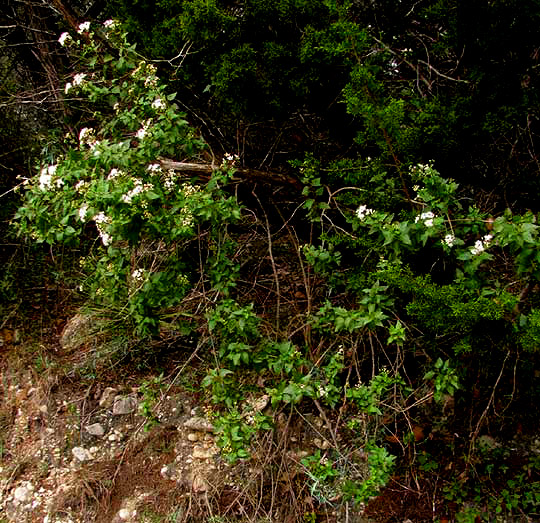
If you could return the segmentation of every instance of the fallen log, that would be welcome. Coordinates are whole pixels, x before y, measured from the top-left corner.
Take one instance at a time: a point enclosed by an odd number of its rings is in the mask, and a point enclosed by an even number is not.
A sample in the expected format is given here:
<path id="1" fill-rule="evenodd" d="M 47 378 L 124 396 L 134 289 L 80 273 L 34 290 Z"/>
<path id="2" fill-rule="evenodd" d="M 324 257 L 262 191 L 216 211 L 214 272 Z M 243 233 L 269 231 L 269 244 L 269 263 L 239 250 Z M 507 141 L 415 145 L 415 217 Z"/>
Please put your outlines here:
<path id="1" fill-rule="evenodd" d="M 264 171 L 253 169 L 239 167 L 234 169 L 234 175 L 231 181 L 242 182 L 246 181 L 259 182 L 264 184 L 292 186 L 302 191 L 303 186 L 299 180 L 289 175 L 273 171 Z M 160 164 L 163 170 L 172 170 L 187 174 L 188 175 L 206 177 L 219 168 L 215 165 L 202 163 L 180 162 L 168 159 L 161 159 Z"/>

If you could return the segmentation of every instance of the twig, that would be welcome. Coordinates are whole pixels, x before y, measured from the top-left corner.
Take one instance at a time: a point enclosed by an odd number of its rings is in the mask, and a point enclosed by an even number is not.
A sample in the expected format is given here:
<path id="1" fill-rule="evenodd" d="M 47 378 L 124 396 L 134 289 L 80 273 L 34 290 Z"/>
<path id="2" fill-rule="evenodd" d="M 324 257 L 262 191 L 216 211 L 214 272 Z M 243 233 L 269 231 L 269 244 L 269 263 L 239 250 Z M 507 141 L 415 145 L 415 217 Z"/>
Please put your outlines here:
<path id="1" fill-rule="evenodd" d="M 510 354 L 509 350 L 506 355 L 502 365 L 501 370 L 493 387 L 488 403 L 476 425 L 474 432 L 471 436 L 471 440 L 469 454 L 469 459 L 474 449 L 475 442 L 481 427 L 482 423 L 487 415 L 490 408 L 493 403 L 496 389 L 502 377 L 505 367 L 506 362 L 508 359 Z"/>
<path id="2" fill-rule="evenodd" d="M 255 188 L 252 191 L 253 196 L 254 196 L 259 204 L 264 215 L 266 226 L 267 237 L 268 241 L 268 251 L 272 267 L 276 288 L 276 331 L 279 332 L 280 318 L 281 297 L 280 288 L 279 278 L 273 254 L 272 245 L 272 238 L 268 216 L 258 196 L 255 192 Z"/>

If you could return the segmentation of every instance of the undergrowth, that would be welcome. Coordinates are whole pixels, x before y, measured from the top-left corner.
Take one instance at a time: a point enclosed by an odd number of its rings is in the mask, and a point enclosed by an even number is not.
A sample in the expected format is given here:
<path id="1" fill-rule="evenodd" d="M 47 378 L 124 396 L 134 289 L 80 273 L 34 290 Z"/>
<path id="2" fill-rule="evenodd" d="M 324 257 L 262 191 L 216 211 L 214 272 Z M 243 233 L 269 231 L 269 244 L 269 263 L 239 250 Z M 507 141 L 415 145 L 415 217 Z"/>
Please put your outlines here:
<path id="1" fill-rule="evenodd" d="M 66 285 L 115 332 L 122 332 L 122 359 L 131 351 L 155 351 L 189 339 L 207 369 L 200 385 L 224 456 L 232 463 L 257 458 L 260 441 L 267 441 L 265 467 L 279 470 L 278 455 L 289 443 L 272 439 L 279 431 L 281 414 L 290 421 L 313 412 L 324 421 L 325 442 L 298 463 L 298 481 L 287 488 L 309 489 L 312 509 L 297 501 L 296 515 L 313 522 L 328 508 L 364 507 L 385 488 L 431 489 L 435 518 L 493 521 L 497 517 L 538 517 L 538 456 L 525 445 L 512 442 L 511 434 L 523 434 L 524 442 L 540 392 L 535 373 L 540 341 L 538 291 L 540 256 L 537 216 L 531 212 L 516 216 L 509 209 L 495 216 L 476 206 L 455 181 L 441 177 L 433 164 L 412 162 L 390 183 L 380 161 L 365 158 L 347 164 L 347 186 L 339 184 L 340 163 L 327 167 L 309 156 L 293 165 L 305 188 L 294 202 L 253 186 L 243 202 L 236 197 L 236 181 L 233 155 L 217 160 L 208 176 L 189 177 L 167 159 L 200 161 L 205 146 L 157 75 L 155 67 L 139 56 L 113 20 L 99 28 L 84 25 L 77 35 L 63 34 L 61 41 L 79 69 L 66 80 L 66 104 L 77 103 L 74 129 L 25 183 L 24 201 L 14 221 L 20 235 L 56 250 L 66 247 L 78 263 Z M 153 425 L 152 408 L 160 381 L 145 381 L 147 419 Z M 345 93 L 354 108 L 355 92 Z M 492 449 L 481 443 L 494 440 Z M 268 499 L 258 511 L 268 510 Z"/>

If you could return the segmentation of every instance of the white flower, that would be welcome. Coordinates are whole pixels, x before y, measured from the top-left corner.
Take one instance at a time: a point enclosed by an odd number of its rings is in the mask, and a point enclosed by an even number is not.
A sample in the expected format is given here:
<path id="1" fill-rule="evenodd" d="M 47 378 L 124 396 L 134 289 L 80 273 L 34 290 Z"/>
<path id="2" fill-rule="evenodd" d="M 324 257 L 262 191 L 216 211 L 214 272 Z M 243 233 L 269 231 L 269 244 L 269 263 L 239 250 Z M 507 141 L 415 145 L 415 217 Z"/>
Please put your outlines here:
<path id="1" fill-rule="evenodd" d="M 117 25 L 116 24 L 115 20 L 111 19 L 109 19 L 102 23 L 105 28 L 113 28 Z"/>
<path id="2" fill-rule="evenodd" d="M 143 123 L 143 124 L 141 128 L 137 131 L 136 136 L 138 139 L 143 140 L 147 134 L 147 131 L 153 121 L 150 118 Z"/>
<path id="3" fill-rule="evenodd" d="M 483 240 L 477 240 L 475 243 L 474 247 L 471 248 L 471 254 L 475 256 L 479 254 L 484 251 L 488 246 L 489 248 L 490 243 L 494 236 L 490 234 L 486 234 L 482 239 Z"/>
<path id="4" fill-rule="evenodd" d="M 78 33 L 81 34 L 85 32 L 89 31 L 90 27 L 90 22 L 88 21 L 81 23 L 78 28 Z"/>
<path id="5" fill-rule="evenodd" d="M 79 134 L 79 142 L 84 144 L 85 143 L 89 143 L 93 140 L 94 134 L 94 130 L 91 128 L 84 127 L 86 128 L 81 129 L 80 133 Z"/>
<path id="6" fill-rule="evenodd" d="M 146 86 L 144 87 L 155 87 L 157 84 L 157 78 L 155 75 L 151 75 L 146 77 L 144 85 Z"/>
<path id="7" fill-rule="evenodd" d="M 475 256 L 479 254 L 485 250 L 485 247 L 482 241 L 481 240 L 477 240 L 475 243 L 474 247 L 471 248 L 471 253 L 474 257 Z"/>
<path id="8" fill-rule="evenodd" d="M 356 211 L 356 214 L 359 219 L 362 220 L 367 216 L 373 214 L 374 210 L 369 208 L 365 205 L 360 205 Z"/>
<path id="9" fill-rule="evenodd" d="M 425 212 L 421 214 L 415 218 L 415 223 L 419 223 L 417 222 L 422 221 L 426 227 L 432 227 L 434 223 L 433 221 L 436 216 L 430 211 Z"/>
<path id="10" fill-rule="evenodd" d="M 143 186 L 142 180 L 136 178 L 135 183 L 135 187 L 126 194 L 122 195 L 122 201 L 125 203 L 130 204 L 133 198 L 144 191 L 153 188 L 153 184 L 144 184 Z"/>
<path id="11" fill-rule="evenodd" d="M 69 90 L 72 89 L 73 86 L 71 82 L 67 82 L 65 86 L 65 90 L 64 88 L 65 94 L 68 94 Z"/>
<path id="12" fill-rule="evenodd" d="M 112 168 L 108 176 L 107 175 L 107 180 L 111 180 L 116 178 L 123 174 L 123 171 L 120 170 L 116 168 Z"/>
<path id="13" fill-rule="evenodd" d="M 161 167 L 160 164 L 156 163 L 154 164 L 150 164 L 147 168 L 148 171 L 152 172 L 156 172 L 160 171 Z"/>
<path id="14" fill-rule="evenodd" d="M 161 99 L 162 98 L 156 98 L 152 103 L 151 105 L 153 109 L 159 110 L 160 109 L 164 109 L 165 107 L 165 105 Z"/>
<path id="15" fill-rule="evenodd" d="M 74 86 L 78 86 L 82 84 L 87 75 L 84 73 L 76 73 L 73 80 L 73 84 Z"/>
<path id="16" fill-rule="evenodd" d="M 455 240 L 455 236 L 451 234 L 447 234 L 443 240 L 442 239 L 442 243 L 447 245 L 448 247 L 452 247 L 454 244 Z"/>
<path id="17" fill-rule="evenodd" d="M 106 216 L 102 211 L 93 217 L 104 246 L 108 246 L 112 240 L 112 236 L 106 232 L 103 224 L 110 223 L 110 218 Z"/>
<path id="18" fill-rule="evenodd" d="M 51 187 L 52 183 L 52 179 L 57 169 L 57 165 L 51 165 L 45 168 L 40 171 L 39 186 L 41 190 L 45 190 Z M 62 183 L 63 185 L 63 180 Z"/>
<path id="19" fill-rule="evenodd" d="M 64 185 L 64 182 L 62 178 L 58 178 L 55 180 L 55 184 L 58 189 Z"/>
<path id="20" fill-rule="evenodd" d="M 65 32 L 63 32 L 60 36 L 58 40 L 59 44 L 63 46 L 71 40 L 71 37 L 69 33 Z"/>
<path id="21" fill-rule="evenodd" d="M 132 274 L 132 278 L 135 280 L 139 281 L 143 281 L 144 280 L 145 270 L 143 269 L 135 269 Z"/>
<path id="22" fill-rule="evenodd" d="M 102 240 L 103 245 L 106 246 L 110 245 L 110 244 L 112 240 L 112 236 L 106 232 L 100 231 L 100 236 Z"/>
<path id="23" fill-rule="evenodd" d="M 239 156 L 237 154 L 227 153 L 224 155 L 224 159 L 228 162 L 235 162 L 239 160 Z"/>
<path id="24" fill-rule="evenodd" d="M 166 189 L 169 190 L 173 189 L 176 184 L 176 174 L 174 170 L 170 169 L 168 171 L 163 184 Z"/>
<path id="25" fill-rule="evenodd" d="M 107 216 L 102 212 L 101 212 L 96 215 L 93 218 L 96 223 L 96 224 L 107 223 L 109 220 Z"/>
<path id="26" fill-rule="evenodd" d="M 82 222 L 84 222 L 88 209 L 88 205 L 86 204 L 84 204 L 79 210 L 78 212 L 79 218 Z"/>
<path id="27" fill-rule="evenodd" d="M 83 189 L 86 184 L 87 183 L 83 180 L 79 180 L 75 186 L 75 190 L 79 192 Z"/>
<path id="28" fill-rule="evenodd" d="M 39 186 L 41 190 L 45 190 L 51 186 L 52 176 L 48 174 L 47 173 L 46 169 L 43 169 L 40 174 L 39 182 Z"/>

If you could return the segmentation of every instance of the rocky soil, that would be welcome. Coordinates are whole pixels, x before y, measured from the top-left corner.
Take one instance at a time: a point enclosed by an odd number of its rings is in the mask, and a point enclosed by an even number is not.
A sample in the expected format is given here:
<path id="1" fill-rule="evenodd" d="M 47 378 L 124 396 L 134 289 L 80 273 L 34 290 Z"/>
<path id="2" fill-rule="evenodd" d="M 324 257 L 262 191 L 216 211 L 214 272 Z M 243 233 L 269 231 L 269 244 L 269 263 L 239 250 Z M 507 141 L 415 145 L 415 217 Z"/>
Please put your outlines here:
<path id="1" fill-rule="evenodd" d="M 220 455 L 210 411 L 199 395 L 177 384 L 178 373 L 161 379 L 158 394 L 149 399 L 140 376 L 131 376 L 121 366 L 106 373 L 102 378 L 81 376 L 80 370 L 87 344 L 87 322 L 77 315 L 63 330 L 55 346 L 54 337 L 47 341 L 53 346 L 30 344 L 14 332 L 1 338 L 2 362 L 2 404 L 0 410 L 0 522 L 93 523 L 206 521 L 215 523 L 232 521 L 287 522 L 302 521 L 307 506 L 313 508 L 310 521 L 370 521 L 347 505 L 343 514 L 338 510 L 321 510 L 308 487 L 301 459 L 319 449 L 324 455 L 333 445 L 332 436 L 326 427 L 327 420 L 315 414 L 306 414 L 301 424 L 292 425 L 285 414 L 277 415 L 275 431 L 261 438 L 250 459 L 231 465 Z M 267 409 L 268 397 L 255 395 L 250 401 L 259 410 Z"/>

